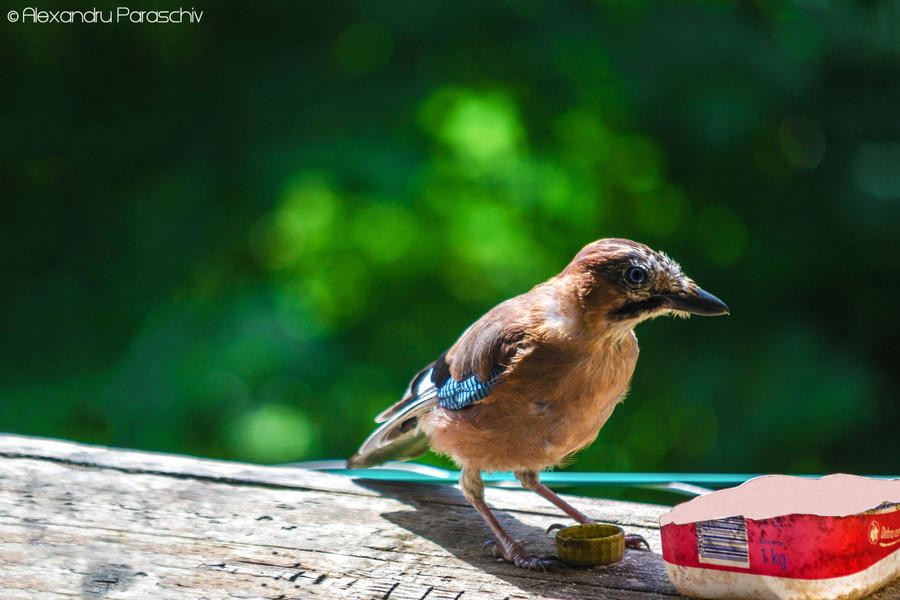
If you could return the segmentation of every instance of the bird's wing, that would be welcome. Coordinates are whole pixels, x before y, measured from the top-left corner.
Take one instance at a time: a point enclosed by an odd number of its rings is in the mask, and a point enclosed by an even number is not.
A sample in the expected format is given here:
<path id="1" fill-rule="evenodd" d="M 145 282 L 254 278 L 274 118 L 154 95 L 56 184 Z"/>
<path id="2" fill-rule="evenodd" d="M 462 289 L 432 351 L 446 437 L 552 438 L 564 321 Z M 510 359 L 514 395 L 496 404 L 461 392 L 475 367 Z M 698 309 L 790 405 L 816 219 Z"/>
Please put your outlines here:
<path id="1" fill-rule="evenodd" d="M 514 299 L 498 305 L 466 330 L 453 346 L 415 376 L 401 399 L 376 417 L 375 421 L 381 424 L 363 443 L 358 452 L 349 462 L 350 467 L 368 466 L 390 459 L 413 458 L 427 449 L 427 436 L 419 427 L 419 419 L 437 406 L 450 410 L 460 410 L 479 402 L 490 400 L 490 393 L 528 349 L 528 336 L 521 320 L 513 318 L 516 313 L 511 303 Z"/>
<path id="2" fill-rule="evenodd" d="M 491 391 L 531 345 L 527 331 L 516 305 L 519 297 L 502 303 L 490 311 L 468 328 L 452 347 L 414 377 L 401 400 L 378 415 L 375 422 L 384 422 L 413 411 L 422 415 L 422 409 L 430 410 L 435 404 L 450 410 L 458 410 L 488 398 Z"/>

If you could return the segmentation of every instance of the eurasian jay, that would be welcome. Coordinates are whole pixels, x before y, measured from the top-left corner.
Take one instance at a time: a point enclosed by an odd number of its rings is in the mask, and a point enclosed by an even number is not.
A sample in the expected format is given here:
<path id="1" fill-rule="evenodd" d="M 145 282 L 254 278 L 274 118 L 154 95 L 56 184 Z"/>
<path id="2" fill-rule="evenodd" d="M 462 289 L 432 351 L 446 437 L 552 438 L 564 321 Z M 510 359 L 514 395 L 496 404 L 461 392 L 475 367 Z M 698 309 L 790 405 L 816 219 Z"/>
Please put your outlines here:
<path id="1" fill-rule="evenodd" d="M 602 239 L 585 246 L 562 272 L 525 293 L 498 304 L 468 328 L 451 347 L 414 377 L 401 400 L 374 418 L 380 425 L 347 463 L 352 469 L 372 466 L 391 459 L 407 460 L 423 454 L 429 447 L 452 458 L 461 467 L 460 486 L 466 498 L 482 516 L 500 543 L 492 542 L 493 553 L 523 568 L 546 569 L 554 558 L 531 555 L 503 529 L 484 501 L 481 472 L 512 471 L 524 488 L 535 491 L 580 523 L 594 522 L 540 483 L 538 471 L 563 462 L 567 457 L 592 443 L 618 403 L 624 398 L 638 357 L 638 343 L 633 329 L 639 322 L 662 315 L 727 315 L 727 305 L 695 284 L 670 257 L 627 239 Z M 631 534 L 626 543 L 635 548 L 644 540 Z"/>

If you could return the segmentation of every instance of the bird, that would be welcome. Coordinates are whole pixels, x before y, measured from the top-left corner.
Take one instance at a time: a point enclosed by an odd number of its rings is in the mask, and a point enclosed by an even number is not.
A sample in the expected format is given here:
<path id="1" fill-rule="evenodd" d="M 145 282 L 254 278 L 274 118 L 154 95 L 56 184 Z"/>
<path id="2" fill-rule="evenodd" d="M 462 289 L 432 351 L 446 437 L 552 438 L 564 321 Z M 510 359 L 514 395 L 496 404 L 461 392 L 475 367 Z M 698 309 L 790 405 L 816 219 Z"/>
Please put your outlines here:
<path id="1" fill-rule="evenodd" d="M 606 237 L 584 246 L 560 273 L 526 292 L 499 303 L 467 328 L 450 348 L 414 376 L 401 399 L 374 418 L 379 425 L 347 462 L 348 468 L 366 468 L 390 460 L 407 460 L 423 455 L 429 448 L 452 459 L 460 468 L 460 488 L 467 501 L 477 510 L 497 539 L 486 543 L 493 555 L 523 569 L 547 570 L 557 558 L 532 554 L 504 530 L 484 500 L 483 472 L 512 471 L 524 489 L 535 491 L 581 524 L 594 522 L 540 482 L 540 471 L 563 463 L 592 443 L 616 406 L 624 399 L 640 352 L 634 328 L 640 322 L 664 315 L 728 315 L 728 306 L 686 276 L 679 264 L 664 254 L 632 240 Z M 639 535 L 626 535 L 626 545 L 635 549 L 646 542 Z"/>

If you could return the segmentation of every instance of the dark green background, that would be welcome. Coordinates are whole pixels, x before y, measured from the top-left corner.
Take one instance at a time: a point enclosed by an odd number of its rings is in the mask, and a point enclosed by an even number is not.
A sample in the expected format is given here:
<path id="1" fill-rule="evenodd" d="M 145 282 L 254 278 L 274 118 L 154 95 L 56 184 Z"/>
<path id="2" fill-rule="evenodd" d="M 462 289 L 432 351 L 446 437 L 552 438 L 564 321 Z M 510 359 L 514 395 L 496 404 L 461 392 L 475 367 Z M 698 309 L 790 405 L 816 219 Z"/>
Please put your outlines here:
<path id="1" fill-rule="evenodd" d="M 490 306 L 557 273 L 582 245 L 601 237 L 628 236 L 670 253 L 701 285 L 730 304 L 731 317 L 652 321 L 638 328 L 642 352 L 629 397 L 573 468 L 588 470 L 900 473 L 900 408 L 897 385 L 900 195 L 900 9 L 890 2 L 443 2 L 419 1 L 220 3 L 207 5 L 200 25 L 80 25 L 0 23 L 2 224 L 0 430 L 107 444 L 269 462 L 348 456 L 369 431 L 374 414 L 397 398 L 410 378 Z"/>

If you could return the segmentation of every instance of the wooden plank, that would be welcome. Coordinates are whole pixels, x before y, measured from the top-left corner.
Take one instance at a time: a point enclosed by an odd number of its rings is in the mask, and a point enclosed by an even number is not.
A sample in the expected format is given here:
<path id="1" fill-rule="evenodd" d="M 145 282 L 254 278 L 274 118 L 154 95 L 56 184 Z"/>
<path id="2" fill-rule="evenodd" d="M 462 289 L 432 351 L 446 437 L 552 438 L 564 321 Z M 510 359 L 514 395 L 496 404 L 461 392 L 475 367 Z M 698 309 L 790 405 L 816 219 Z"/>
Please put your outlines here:
<path id="1" fill-rule="evenodd" d="M 49 584 L 27 578 L 29 590 L 75 594 L 95 580 L 102 582 L 118 569 L 124 583 L 142 593 L 153 583 L 155 596 L 171 597 L 183 589 L 207 590 L 212 570 L 232 593 L 251 594 L 262 586 L 289 596 L 302 584 L 303 597 L 382 597 L 394 583 L 402 594 L 433 589 L 452 598 L 472 588 L 494 595 L 515 597 L 514 584 L 492 575 L 503 574 L 532 591 L 548 584 L 546 575 L 523 572 L 481 555 L 480 544 L 488 536 L 473 510 L 453 504 L 408 503 L 403 499 L 364 495 L 340 495 L 310 490 L 280 490 L 140 474 L 110 476 L 112 472 L 31 459 L 0 461 L 3 492 L 0 498 L 0 533 L 6 542 L 0 549 L 0 565 L 21 565 L 40 556 L 41 574 L 57 572 Z M 503 519 L 513 533 L 548 553 L 551 541 L 539 534 L 548 518 L 526 513 Z M 620 590 L 621 576 L 608 585 L 593 581 L 580 571 L 568 587 L 583 597 L 604 597 L 593 592 Z M 0 588 L 14 588 L 23 581 L 16 569 L 0 569 Z M 628 578 L 652 576 L 652 562 L 638 560 Z M 621 597 L 647 597 L 633 592 L 655 592 L 655 588 L 634 581 L 635 588 Z M 152 574 L 156 579 L 140 579 L 135 573 Z M 596 588 L 590 592 L 579 589 L 586 584 Z M 638 530 L 652 537 L 652 530 Z M 194 597 L 181 591 L 179 597 Z"/>
<path id="2" fill-rule="evenodd" d="M 51 439 L 0 434 L 0 457 L 15 458 L 35 458 L 76 465 L 114 469 L 129 473 L 150 473 L 193 478 L 224 483 L 249 484 L 291 489 L 310 489 L 345 494 L 376 496 L 398 493 L 411 500 L 442 502 L 468 507 L 468 503 L 454 487 L 439 485 L 427 485 L 419 486 L 372 480 L 353 479 L 293 467 L 274 467 L 169 454 L 116 449 Z M 584 513 L 599 509 L 610 515 L 610 522 L 658 528 L 658 517 L 669 509 L 657 505 L 570 496 L 563 496 Z M 548 508 L 532 494 L 516 490 L 488 488 L 487 497 L 492 506 L 502 510 L 532 511 L 536 514 L 558 514 Z"/>
<path id="3" fill-rule="evenodd" d="M 646 536 L 655 552 L 628 551 L 623 562 L 604 569 L 562 569 L 548 573 L 525 572 L 484 555 L 479 548 L 490 533 L 454 487 L 356 482 L 347 478 L 303 471 L 100 448 L 14 436 L 0 436 L 0 593 L 1 598 L 334 598 L 416 600 L 495 598 L 608 598 L 642 600 L 678 597 L 663 573 L 656 520 L 665 507 L 579 498 L 569 498 L 596 518 L 626 523 L 626 529 Z M 552 541 L 542 533 L 547 524 L 564 520 L 533 493 L 491 489 L 487 499 L 504 510 L 497 515 L 512 534 L 536 552 L 552 552 Z M 882 600 L 900 596 L 897 583 L 872 598 Z"/>

